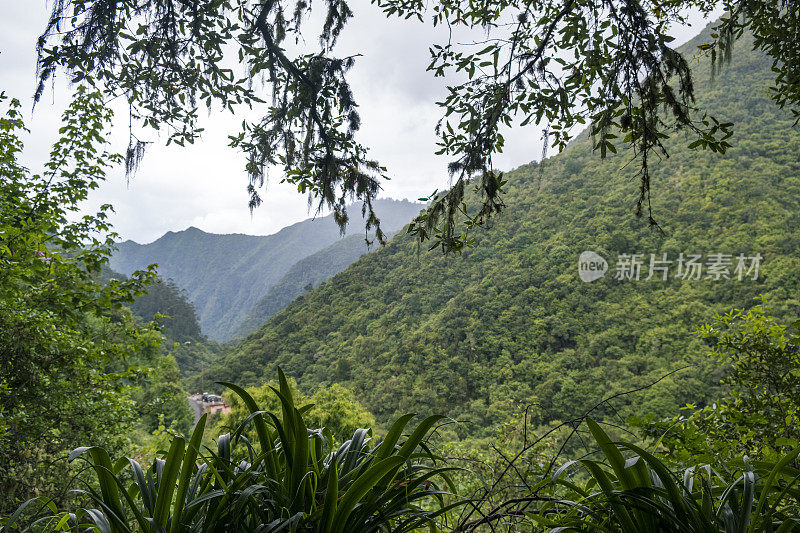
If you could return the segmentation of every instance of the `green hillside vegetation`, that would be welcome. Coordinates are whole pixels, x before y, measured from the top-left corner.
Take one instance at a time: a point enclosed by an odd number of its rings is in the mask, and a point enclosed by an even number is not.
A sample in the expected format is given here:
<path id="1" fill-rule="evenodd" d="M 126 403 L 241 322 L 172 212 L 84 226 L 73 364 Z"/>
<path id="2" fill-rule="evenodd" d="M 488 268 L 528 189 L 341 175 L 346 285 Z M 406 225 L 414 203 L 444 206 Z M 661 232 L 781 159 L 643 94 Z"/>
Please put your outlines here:
<path id="1" fill-rule="evenodd" d="M 188 299 L 186 292 L 171 280 L 164 280 L 159 277 L 146 288 L 147 292 L 139 296 L 130 305 L 131 311 L 140 321 L 157 325 L 164 339 L 159 343 L 165 355 L 175 358 L 184 386 L 192 392 L 201 390 L 202 371 L 219 358 L 223 349 L 218 343 L 208 340 L 202 333 L 194 306 Z"/>
<path id="2" fill-rule="evenodd" d="M 283 309 L 299 296 L 340 272 L 364 254 L 375 249 L 374 245 L 369 248 L 361 235 L 351 235 L 340 240 L 330 246 L 299 261 L 258 301 L 237 331 L 235 337 L 240 339 L 250 334 L 271 317 Z M 395 232 L 387 232 L 387 238 L 391 238 Z"/>
<path id="3" fill-rule="evenodd" d="M 32 174 L 17 161 L 23 146 L 20 135 L 25 131 L 19 103 L 0 92 L 0 224 L 0 516 L 14 510 L 21 501 L 47 491 L 57 504 L 67 500 L 82 475 L 82 470 L 68 467 L 69 451 L 88 442 L 106 447 L 113 452 L 146 451 L 153 431 L 162 427 L 187 432 L 192 422 L 175 359 L 164 348 L 164 337 L 146 323 L 136 320 L 127 306 L 142 294 L 155 275 L 152 271 L 137 272 L 128 279 L 118 277 L 105 268 L 113 244 L 111 228 L 107 222 L 109 206 L 102 206 L 96 214 L 77 218 L 81 204 L 106 176 L 106 170 L 120 159 L 107 152 L 103 136 L 111 116 L 99 95 L 80 87 L 62 117 L 62 127 L 42 174 Z"/>
<path id="4" fill-rule="evenodd" d="M 147 287 L 147 293 L 137 297 L 130 307 L 133 313 L 146 322 L 155 321 L 162 329 L 166 336 L 177 342 L 199 340 L 203 338 L 194 306 L 188 301 L 185 291 L 178 287 L 173 280 L 159 278 Z"/>
<path id="5" fill-rule="evenodd" d="M 225 235 L 210 234 L 193 227 L 179 232 L 169 232 L 154 242 L 144 245 L 129 241 L 121 242 L 109 265 L 116 271 L 127 274 L 157 262 L 160 276 L 165 279 L 171 279 L 180 287 L 186 290 L 190 301 L 195 305 L 203 333 L 213 340 L 224 341 L 231 337 L 256 303 L 298 261 L 338 241 L 341 237 L 338 225 L 331 215 L 314 219 L 310 219 L 284 228 L 275 234 L 267 236 L 253 236 L 237 234 Z M 380 200 L 374 203 L 384 231 L 398 230 L 420 211 L 422 205 L 406 201 Z"/>
<path id="6" fill-rule="evenodd" d="M 289 379 L 286 383 L 298 405 L 311 405 L 304 413 L 308 425 L 317 428 L 325 428 L 337 443 L 343 443 L 361 428 L 371 428 L 375 423 L 374 417 L 357 399 L 352 392 L 339 385 L 335 385 L 329 388 L 320 389 L 308 397 L 298 390 L 295 380 Z M 274 391 L 279 389 L 279 383 L 274 380 L 258 387 L 250 387 L 245 391 L 251 396 L 261 409 L 271 413 L 281 413 L 281 401 Z M 231 412 L 223 416 L 218 426 L 222 431 L 242 424 L 251 413 L 245 402 L 236 394 L 228 394 Z"/>
<path id="7" fill-rule="evenodd" d="M 143 291 L 127 307 L 136 322 L 150 326 L 159 331 L 160 338 L 156 343 L 164 354 L 173 358 L 177 364 L 182 380 L 187 389 L 195 391 L 199 386 L 201 372 L 219 358 L 224 348 L 217 343 L 209 340 L 202 334 L 194 304 L 189 301 L 185 290 L 181 289 L 173 280 L 155 276 Z M 126 280 L 127 276 L 114 271 L 107 266 L 103 266 L 97 280 L 105 284 L 118 280 Z"/>
<path id="8" fill-rule="evenodd" d="M 800 279 L 800 135 L 790 114 L 777 108 L 765 92 L 771 78 L 767 60 L 745 39 L 736 49 L 732 63 L 710 83 L 710 64 L 706 59 L 694 61 L 698 105 L 716 117 L 736 123 L 732 146 L 725 155 L 687 148 L 684 138 L 666 142 L 671 157 L 653 163 L 653 211 L 664 235 L 630 215 L 637 199 L 626 152 L 600 161 L 585 134 L 561 155 L 507 172 L 506 211 L 489 228 L 476 232 L 474 247 L 456 257 L 420 252 L 412 236 L 398 236 L 385 248 L 366 256 L 291 304 L 236 347 L 214 370 L 217 377 L 253 386 L 273 377 L 278 364 L 306 390 L 337 382 L 353 389 L 382 423 L 404 412 L 443 413 L 461 421 L 460 434 L 479 435 L 500 424 L 517 420 L 530 405 L 534 423 L 568 419 L 605 396 L 649 384 L 666 373 L 693 364 L 692 370 L 676 373 L 636 397 L 636 405 L 621 406 L 619 416 L 641 413 L 671 414 L 687 401 L 701 404 L 717 387 L 727 368 L 706 358 L 707 342 L 695 335 L 696 328 L 719 311 L 754 305 L 754 299 L 764 293 L 779 318 L 797 317 Z M 703 254 L 703 263 L 714 253 L 764 257 L 757 281 L 732 279 L 679 280 L 674 262 L 667 279 L 615 280 L 614 275 L 618 254 L 645 254 L 642 278 L 647 278 L 650 255 Z M 610 272 L 596 282 L 584 283 L 577 276 L 578 256 L 585 250 L 593 250 L 608 260 Z M 701 36 L 683 47 L 689 54 L 701 40 Z"/>
<path id="9" fill-rule="evenodd" d="M 157 92 L 137 92 L 139 69 L 162 49 L 171 52 L 163 65 L 148 63 L 143 82 L 164 84 L 159 72 L 201 49 L 200 64 L 217 66 L 219 46 L 233 36 L 247 53 L 280 60 L 288 31 L 280 4 L 238 6 L 239 24 L 203 24 L 227 16 L 232 6 L 176 3 L 167 13 L 152 2 L 121 12 L 115 2 L 57 3 L 44 37 L 39 39 L 41 82 L 54 74 L 47 35 L 63 32 L 67 56 L 93 72 L 91 46 L 102 45 L 100 84 L 77 85 L 42 173 L 34 174 L 20 162 L 26 130 L 19 101 L 0 92 L 0 346 L 0 532 L 98 531 L 103 533 L 266 532 L 360 533 L 589 531 L 631 533 L 787 533 L 800 531 L 800 127 L 790 90 L 799 85 L 790 37 L 800 21 L 789 1 L 731 3 L 733 27 L 719 30 L 724 59 L 731 33 L 750 25 L 757 37 L 738 39 L 733 61 L 709 85 L 710 61 L 694 60 L 698 105 L 724 121 L 705 125 L 724 136 L 735 121 L 737 136 L 719 145 L 692 135 L 664 142 L 671 157 L 649 162 L 653 183 L 630 153 L 617 153 L 603 131 L 596 140 L 582 134 L 561 155 L 483 180 L 456 219 L 434 226 L 437 238 L 425 241 L 413 223 L 374 253 L 363 254 L 361 237 L 314 239 L 311 253 L 294 231 L 326 233 L 324 221 L 306 221 L 269 237 L 209 235 L 192 228 L 144 246 L 129 242 L 121 246 L 129 268 L 157 252 L 194 286 L 158 275 L 155 265 L 124 275 L 108 268 L 117 237 L 108 221 L 112 205 L 82 216 L 84 204 L 112 167 L 141 157 L 141 144 L 130 145 L 128 158 L 107 152 L 112 113 L 98 87 L 122 86 L 149 97 L 152 127 L 180 118 L 180 106 L 161 111 Z M 600 73 L 637 61 L 638 73 L 654 71 L 642 55 L 603 60 L 621 43 L 647 55 L 655 49 L 645 34 L 652 17 L 665 23 L 678 16 L 680 3 L 627 4 L 607 22 L 614 37 L 599 52 L 580 25 L 598 6 L 557 2 L 528 8 L 536 27 L 559 26 L 562 42 L 579 43 L 575 57 Z M 288 89 L 266 138 L 292 125 L 284 141 L 333 117 L 313 117 L 314 106 L 330 101 L 324 80 L 320 92 Z M 303 56 L 325 78 L 348 64 L 325 66 L 327 51 L 350 12 L 330 3 L 322 54 Z M 467 214 L 498 191 L 486 184 L 503 183 L 506 208 L 479 224 Z M 447 107 L 491 82 L 493 99 L 512 101 L 491 76 L 450 89 Z M 433 8 L 449 25 L 491 14 L 492 4 L 469 5 L 468 11 Z M 443 135 L 445 142 L 472 143 L 486 138 L 469 120 Z M 315 145 L 314 130 L 306 140 L 304 168 L 286 177 L 314 195 L 308 155 Z M 268 320 L 236 345 L 207 340 L 203 327 L 224 338 L 268 315 Z M 208 386 L 225 395 L 230 410 L 191 399 L 186 394 Z M 144 21 L 120 56 L 115 45 L 130 15 Z M 326 137 L 325 167 L 359 166 L 360 148 L 343 138 L 354 158 L 333 162 Z M 459 180 L 415 220 L 431 222 L 442 199 L 463 190 Z M 437 49 L 469 72 L 493 46 L 468 58 Z M 399 228 L 418 204 L 389 202 Z M 379 0 L 386 14 L 412 14 L 417 7 Z M 657 133 L 671 124 L 645 121 L 626 131 Z M 692 122 L 668 103 L 664 115 L 691 130 Z M 332 206 L 340 183 L 327 181 L 322 201 Z M 344 121 L 359 122 L 345 86 Z M 546 59 L 527 62 L 549 84 Z M 170 102 L 195 101 L 167 83 Z M 664 51 L 656 72 L 672 72 L 672 55 Z M 688 54 L 710 38 L 709 29 L 682 49 Z M 368 174 L 347 177 L 362 197 Z M 287 76 L 302 75 L 307 65 L 287 61 Z M 511 37 L 522 59 L 531 57 L 523 39 Z M 229 72 L 213 69 L 192 80 L 213 91 L 203 77 Z M 592 84 L 577 67 L 566 80 Z M 629 214 L 644 199 L 645 221 Z M 193 113 L 182 133 L 193 141 Z M 450 239 L 452 228 L 469 227 L 471 232 Z M 194 16 L 187 35 L 179 14 Z M 520 14 L 515 34 L 532 22 Z M 612 157 L 598 159 L 594 140 Z M 506 121 L 494 106 L 487 119 Z M 293 25 L 310 6 L 299 3 Z M 780 60 L 747 50 L 756 45 Z M 537 93 L 535 83 L 513 90 Z M 557 139 L 564 121 L 550 124 Z M 645 78 L 645 87 L 667 82 Z M 254 27 L 264 39 L 249 40 Z"/>

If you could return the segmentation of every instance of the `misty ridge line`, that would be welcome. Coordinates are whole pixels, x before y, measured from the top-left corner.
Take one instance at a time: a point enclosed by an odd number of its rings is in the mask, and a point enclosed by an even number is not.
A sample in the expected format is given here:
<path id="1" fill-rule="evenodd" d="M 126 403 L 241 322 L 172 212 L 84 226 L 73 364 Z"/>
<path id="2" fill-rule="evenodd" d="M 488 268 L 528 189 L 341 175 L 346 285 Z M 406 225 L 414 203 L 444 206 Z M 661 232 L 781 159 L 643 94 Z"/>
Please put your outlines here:
<path id="1" fill-rule="evenodd" d="M 326 267 L 311 276 L 315 285 L 337 273 L 368 250 L 363 232 L 342 236 L 331 214 L 292 224 L 271 235 L 259 236 L 240 234 L 214 234 L 192 227 L 176 232 L 168 232 L 151 243 L 141 244 L 128 240 L 120 243 L 110 262 L 112 270 L 127 275 L 152 263 L 157 263 L 159 275 L 165 279 L 172 279 L 186 294 L 190 302 L 195 306 L 203 333 L 213 340 L 224 342 L 248 332 L 240 329 L 262 297 L 300 261 L 329 247 L 335 247 L 330 251 L 334 268 Z M 379 199 L 374 204 L 385 233 L 393 233 L 405 226 L 425 205 L 404 200 Z M 354 205 L 348 209 L 354 222 L 360 214 L 360 206 Z M 323 258 L 318 263 L 321 268 L 327 263 Z"/>

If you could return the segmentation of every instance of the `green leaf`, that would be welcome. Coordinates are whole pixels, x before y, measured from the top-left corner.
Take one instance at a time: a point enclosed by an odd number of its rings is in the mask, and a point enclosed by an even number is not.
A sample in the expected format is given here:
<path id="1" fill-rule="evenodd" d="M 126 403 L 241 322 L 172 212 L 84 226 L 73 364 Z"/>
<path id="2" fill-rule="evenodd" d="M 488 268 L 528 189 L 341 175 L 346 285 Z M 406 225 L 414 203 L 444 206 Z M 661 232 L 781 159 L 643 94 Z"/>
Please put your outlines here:
<path id="1" fill-rule="evenodd" d="M 264 457 L 268 475 L 273 478 L 277 476 L 277 463 L 276 465 L 274 454 L 269 452 L 274 449 L 274 442 L 271 437 L 269 430 L 262 416 L 258 415 L 253 419 L 262 449 L 266 453 Z M 242 388 L 232 383 L 226 382 L 217 382 L 220 384 L 234 391 L 243 401 L 252 414 L 260 411 L 256 403 L 250 395 Z"/>
<path id="2" fill-rule="evenodd" d="M 339 491 L 337 463 L 335 453 L 329 458 L 328 478 L 324 503 L 323 512 L 319 525 L 321 533 L 327 533 L 331 531 L 335 514 L 336 516 Z"/>
<path id="3" fill-rule="evenodd" d="M 181 522 L 181 518 L 190 481 L 195 467 L 195 463 L 201 444 L 207 418 L 207 413 L 204 413 L 197 423 L 188 444 L 181 469 L 180 478 L 174 504 L 172 520 L 170 527 L 170 533 L 177 533 L 180 528 Z"/>
<path id="4" fill-rule="evenodd" d="M 166 457 L 164 468 L 162 473 L 157 492 L 153 518 L 161 527 L 166 528 L 168 524 L 170 507 L 172 503 L 172 497 L 176 489 L 176 482 L 180 473 L 181 467 L 184 457 L 184 449 L 185 443 L 183 438 L 179 437 L 175 437 L 172 441 L 169 451 Z"/>
<path id="5" fill-rule="evenodd" d="M 373 463 L 365 473 L 358 477 L 348 489 L 341 499 L 333 520 L 334 526 L 332 530 L 333 533 L 342 533 L 345 529 L 349 517 L 356 504 L 376 485 L 387 475 L 396 469 L 405 462 L 404 457 L 394 456 L 377 462 Z"/>
<path id="6" fill-rule="evenodd" d="M 415 414 L 407 414 L 395 420 L 386 436 L 381 442 L 376 454 L 376 460 L 379 461 L 388 457 L 395 452 L 395 446 L 408 422 L 414 418 Z"/>

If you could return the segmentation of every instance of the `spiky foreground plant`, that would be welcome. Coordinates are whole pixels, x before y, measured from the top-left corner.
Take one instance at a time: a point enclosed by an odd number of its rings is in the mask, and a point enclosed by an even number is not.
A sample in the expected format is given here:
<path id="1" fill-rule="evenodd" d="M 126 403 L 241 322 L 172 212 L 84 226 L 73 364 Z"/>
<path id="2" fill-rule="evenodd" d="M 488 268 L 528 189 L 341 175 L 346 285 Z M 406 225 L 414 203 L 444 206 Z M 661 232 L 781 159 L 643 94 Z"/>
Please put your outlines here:
<path id="1" fill-rule="evenodd" d="M 660 459 L 638 446 L 624 442 L 613 442 L 602 428 L 590 418 L 586 423 L 602 455 L 601 460 L 582 460 L 569 462 L 556 471 L 552 478 L 555 484 L 567 488 L 564 497 L 547 502 L 528 516 L 542 526 L 552 527 L 552 531 L 608 531 L 628 533 L 693 532 L 709 532 L 740 533 L 800 531 L 800 471 L 794 467 L 800 449 L 785 455 L 773 463 L 745 460 L 737 469 L 707 465 L 691 467 L 680 472 L 673 471 Z M 573 467 L 581 468 L 588 481 L 581 485 L 569 481 L 564 474 Z"/>
<path id="2" fill-rule="evenodd" d="M 368 429 L 360 429 L 336 450 L 330 449 L 331 437 L 327 430 L 308 430 L 302 415 L 309 406 L 297 408 L 283 372 L 279 373 L 280 387 L 274 390 L 282 403 L 282 417 L 260 410 L 250 395 L 240 387 L 225 382 L 245 403 L 252 414 L 230 433 L 219 436 L 216 450 L 200 449 L 207 416 L 201 418 L 188 442 L 179 437 L 173 438 L 166 457 L 156 459 L 147 471 L 133 458 L 113 462 L 104 448 L 90 447 L 75 449 L 69 459 L 86 459 L 96 474 L 97 483 L 79 491 L 87 504 L 75 512 L 57 512 L 46 498 L 31 500 L 19 508 L 0 531 L 15 529 L 19 517 L 37 501 L 54 512 L 27 526 L 28 530 L 78 531 L 88 529 L 104 533 L 147 532 L 196 532 L 311 531 L 325 533 L 381 531 L 404 532 L 423 527 L 435 532 L 449 509 L 459 504 L 448 501 L 452 493 L 441 489 L 440 484 L 453 488 L 447 473 L 455 468 L 435 466 L 440 462 L 423 443 L 440 416 L 424 419 L 403 441 L 403 431 L 414 415 L 407 415 L 395 421 L 385 438 L 375 444 Z M 249 428 L 253 427 L 256 439 L 248 438 Z"/>

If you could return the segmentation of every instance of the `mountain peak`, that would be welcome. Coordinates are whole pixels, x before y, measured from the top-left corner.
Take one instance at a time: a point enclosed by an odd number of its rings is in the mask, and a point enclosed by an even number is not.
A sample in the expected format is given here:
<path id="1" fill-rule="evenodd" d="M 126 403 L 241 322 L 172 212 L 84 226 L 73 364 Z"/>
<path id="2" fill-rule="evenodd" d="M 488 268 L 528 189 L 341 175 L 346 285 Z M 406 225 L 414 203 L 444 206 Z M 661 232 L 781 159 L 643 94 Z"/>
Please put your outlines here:
<path id="1" fill-rule="evenodd" d="M 265 236 L 208 233 L 192 225 L 181 231 L 169 231 L 152 243 L 136 246 L 132 244 L 121 246 L 111 259 L 111 267 L 125 275 L 156 262 L 163 278 L 173 280 L 180 287 L 186 290 L 190 300 L 196 307 L 204 334 L 215 340 L 227 340 L 235 332 L 257 302 L 298 262 L 342 240 L 339 228 L 330 215 L 293 224 L 272 235 Z M 388 233 L 399 230 L 420 212 L 421 204 L 381 199 L 376 208 L 384 230 Z M 334 274 L 350 263 L 344 259 L 354 260 L 359 254 L 346 247 L 338 250 L 343 253 L 325 268 L 327 277 Z M 360 212 L 360 206 L 354 205 L 352 227 L 357 228 L 361 219 L 354 214 Z M 359 235 L 355 242 L 359 244 L 363 243 L 363 236 Z"/>

